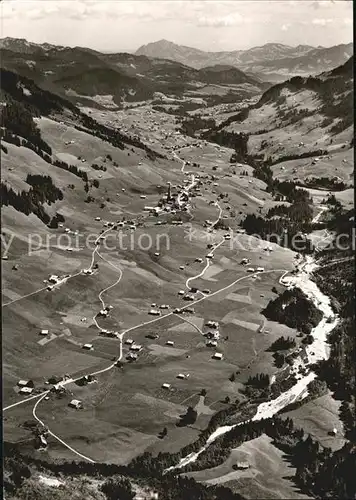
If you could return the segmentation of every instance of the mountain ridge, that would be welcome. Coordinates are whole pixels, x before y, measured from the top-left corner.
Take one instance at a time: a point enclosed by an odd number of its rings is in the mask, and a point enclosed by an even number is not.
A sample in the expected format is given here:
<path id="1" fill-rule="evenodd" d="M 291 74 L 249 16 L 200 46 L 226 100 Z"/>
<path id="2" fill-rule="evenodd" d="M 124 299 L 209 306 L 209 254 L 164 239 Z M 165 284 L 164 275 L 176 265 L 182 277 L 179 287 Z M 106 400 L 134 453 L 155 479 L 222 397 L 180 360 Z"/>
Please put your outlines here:
<path id="1" fill-rule="evenodd" d="M 207 68 L 197 69 L 172 60 L 159 58 L 154 59 L 130 53 L 116 53 L 108 54 L 80 47 L 66 47 L 47 44 L 34 44 L 22 39 L 0 39 L 2 58 L 1 64 L 4 69 L 16 72 L 33 80 L 39 85 L 68 99 L 68 92 L 76 91 L 79 100 L 85 96 L 112 95 L 115 103 L 118 104 L 124 100 L 131 101 L 140 101 L 152 98 L 155 92 L 160 92 L 180 98 L 185 91 L 194 91 L 208 85 L 240 86 L 242 92 L 255 95 L 266 88 L 266 84 L 251 74 L 245 74 L 242 70 L 231 65 L 216 66 Z"/>
<path id="2" fill-rule="evenodd" d="M 283 81 L 288 77 L 298 75 L 315 74 L 332 69 L 344 63 L 353 53 L 353 43 L 341 44 L 329 47 L 315 47 L 300 44 L 294 47 L 278 43 L 270 43 L 245 50 L 225 51 L 212 52 L 176 44 L 165 40 L 161 40 L 141 46 L 134 54 L 139 55 L 145 55 L 149 57 L 163 57 L 200 69 L 205 66 L 210 66 L 218 64 L 226 64 L 235 66 L 245 72 L 254 73 L 268 81 Z"/>

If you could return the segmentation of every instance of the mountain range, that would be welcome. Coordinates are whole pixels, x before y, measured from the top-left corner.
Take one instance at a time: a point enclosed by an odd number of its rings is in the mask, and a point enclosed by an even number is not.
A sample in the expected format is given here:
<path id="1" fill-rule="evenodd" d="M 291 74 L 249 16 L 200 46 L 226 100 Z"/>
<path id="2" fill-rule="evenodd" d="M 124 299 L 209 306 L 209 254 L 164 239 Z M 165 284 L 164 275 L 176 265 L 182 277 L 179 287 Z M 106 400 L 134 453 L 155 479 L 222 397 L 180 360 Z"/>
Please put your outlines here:
<path id="1" fill-rule="evenodd" d="M 115 103 L 119 104 L 123 100 L 140 101 L 151 98 L 155 92 L 181 97 L 185 92 L 194 91 L 207 85 L 219 85 L 232 86 L 228 89 L 236 96 L 241 91 L 254 96 L 269 87 L 260 78 L 246 73 L 234 66 L 222 64 L 196 69 L 176 61 L 159 58 L 152 58 L 142 55 L 123 53 L 105 54 L 86 48 L 57 46 L 49 44 L 35 44 L 22 39 L 5 38 L 0 41 L 2 60 L 1 64 L 4 69 L 16 72 L 33 80 L 44 88 L 66 97 L 74 92 L 79 100 L 86 96 L 111 95 Z"/>
<path id="2" fill-rule="evenodd" d="M 170 59 L 197 69 L 218 64 L 234 66 L 245 72 L 256 74 L 266 81 L 279 82 L 296 75 L 304 76 L 316 74 L 327 71 L 344 63 L 353 53 L 353 43 L 343 44 L 327 48 L 319 46 L 299 45 L 295 47 L 277 43 L 269 43 L 259 47 L 255 47 L 247 50 L 241 50 L 217 52 L 207 52 L 194 48 L 176 44 L 165 40 L 161 40 L 140 47 L 135 54 L 150 57 Z"/>

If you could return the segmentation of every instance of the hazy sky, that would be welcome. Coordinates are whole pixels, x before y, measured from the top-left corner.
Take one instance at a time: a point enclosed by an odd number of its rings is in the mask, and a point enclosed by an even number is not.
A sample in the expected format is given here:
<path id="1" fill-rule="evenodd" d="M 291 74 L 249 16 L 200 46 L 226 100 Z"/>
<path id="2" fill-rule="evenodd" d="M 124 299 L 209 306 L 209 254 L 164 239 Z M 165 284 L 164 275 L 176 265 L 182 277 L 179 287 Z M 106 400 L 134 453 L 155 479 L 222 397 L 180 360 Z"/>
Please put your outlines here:
<path id="1" fill-rule="evenodd" d="M 304 44 L 329 46 L 352 41 L 352 2 L 348 0 L 321 1 L 307 0 L 235 0 L 231 1 L 205 0 L 62 0 L 3 0 L 0 5 L 2 21 L 1 26 L 1 37 L 8 36 L 22 38 L 38 43 L 47 42 L 55 44 L 71 46 L 84 46 L 104 51 L 134 51 L 140 46 L 163 38 L 174 42 L 207 50 L 225 50 L 244 49 L 270 42 L 277 42 L 292 45 Z"/>

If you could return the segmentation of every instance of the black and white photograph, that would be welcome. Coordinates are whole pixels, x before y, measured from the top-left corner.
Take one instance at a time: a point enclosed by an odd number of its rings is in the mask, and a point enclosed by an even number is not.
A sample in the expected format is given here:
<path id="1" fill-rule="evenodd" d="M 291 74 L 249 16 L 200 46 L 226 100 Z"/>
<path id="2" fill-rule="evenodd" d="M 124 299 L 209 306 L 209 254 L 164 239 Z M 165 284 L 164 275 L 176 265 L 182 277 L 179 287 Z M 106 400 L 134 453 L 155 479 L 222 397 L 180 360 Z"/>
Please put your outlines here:
<path id="1" fill-rule="evenodd" d="M 349 0 L 4 0 L 0 1 L 1 258 L 3 498 L 13 500 L 356 500 L 355 255 L 353 2 Z"/>

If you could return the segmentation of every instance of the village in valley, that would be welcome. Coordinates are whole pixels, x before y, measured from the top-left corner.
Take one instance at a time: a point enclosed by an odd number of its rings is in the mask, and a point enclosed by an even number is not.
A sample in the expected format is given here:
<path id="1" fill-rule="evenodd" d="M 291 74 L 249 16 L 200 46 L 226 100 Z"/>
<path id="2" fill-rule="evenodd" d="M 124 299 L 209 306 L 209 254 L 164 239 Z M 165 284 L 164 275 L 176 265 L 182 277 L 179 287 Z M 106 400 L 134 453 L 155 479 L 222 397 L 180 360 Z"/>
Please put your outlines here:
<path id="1" fill-rule="evenodd" d="M 320 475 L 332 476 L 335 456 L 347 469 L 354 459 L 352 413 L 355 401 L 350 393 L 352 350 L 350 346 L 353 252 L 349 250 L 354 222 L 353 124 L 347 111 L 353 97 L 352 56 L 345 47 L 336 64 L 308 73 L 312 56 L 307 48 L 267 43 L 264 61 L 240 54 L 239 65 L 228 64 L 232 54 L 197 51 L 162 40 L 140 48 L 136 54 L 107 52 L 3 38 L 2 88 L 1 92 L 3 399 L 6 499 L 23 499 L 27 488 L 60 499 L 71 498 L 98 500 L 119 498 L 148 499 L 293 498 L 333 498 L 342 490 L 351 493 L 353 486 L 340 470 L 334 484 L 322 490 Z M 199 67 L 205 57 L 223 62 Z M 346 246 L 334 247 L 341 233 Z M 284 64 L 294 68 L 288 80 Z"/>

